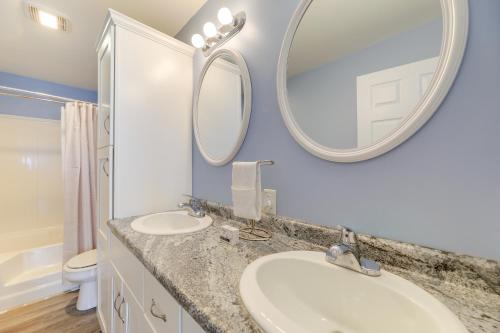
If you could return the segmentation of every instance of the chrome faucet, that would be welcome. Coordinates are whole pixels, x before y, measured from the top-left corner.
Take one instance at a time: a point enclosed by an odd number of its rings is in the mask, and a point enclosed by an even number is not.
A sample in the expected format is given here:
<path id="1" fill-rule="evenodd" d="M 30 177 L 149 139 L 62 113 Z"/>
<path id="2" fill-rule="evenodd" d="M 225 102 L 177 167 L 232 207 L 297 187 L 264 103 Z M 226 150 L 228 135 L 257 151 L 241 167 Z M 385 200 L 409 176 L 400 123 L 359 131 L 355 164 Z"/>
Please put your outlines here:
<path id="1" fill-rule="evenodd" d="M 333 264 L 370 276 L 379 276 L 381 275 L 379 263 L 375 261 L 361 257 L 356 234 L 351 230 L 340 225 L 341 237 L 341 241 L 338 243 L 333 245 L 326 253 L 326 261 Z"/>
<path id="2" fill-rule="evenodd" d="M 202 207 L 201 200 L 190 195 L 184 194 L 184 196 L 189 198 L 189 202 L 179 203 L 178 206 L 179 208 L 187 210 L 188 214 L 189 215 L 197 218 L 201 218 L 205 216 L 205 212 L 203 208 Z"/>

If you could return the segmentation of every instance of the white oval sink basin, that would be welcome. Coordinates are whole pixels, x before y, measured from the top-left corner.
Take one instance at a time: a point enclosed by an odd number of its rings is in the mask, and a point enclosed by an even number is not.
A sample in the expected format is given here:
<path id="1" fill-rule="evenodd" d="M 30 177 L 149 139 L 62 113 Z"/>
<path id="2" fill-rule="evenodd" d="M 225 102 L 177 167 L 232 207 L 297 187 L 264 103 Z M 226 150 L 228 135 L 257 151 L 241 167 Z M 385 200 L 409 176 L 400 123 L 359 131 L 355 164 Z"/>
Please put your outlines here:
<path id="1" fill-rule="evenodd" d="M 138 232 L 157 235 L 170 235 L 195 232 L 206 228 L 212 224 L 212 218 L 207 215 L 202 218 L 198 218 L 190 216 L 187 211 L 181 210 L 183 211 L 172 211 L 153 214 L 141 217 L 134 220 L 131 225 L 132 229 Z"/>
<path id="2" fill-rule="evenodd" d="M 240 291 L 244 304 L 252 316 L 266 332 L 293 333 L 404 333 L 467 333 L 466 328 L 451 311 L 431 295 L 411 282 L 385 271 L 378 277 L 371 277 L 325 262 L 325 253 L 306 251 L 293 251 L 274 254 L 259 258 L 246 267 L 240 281 Z"/>

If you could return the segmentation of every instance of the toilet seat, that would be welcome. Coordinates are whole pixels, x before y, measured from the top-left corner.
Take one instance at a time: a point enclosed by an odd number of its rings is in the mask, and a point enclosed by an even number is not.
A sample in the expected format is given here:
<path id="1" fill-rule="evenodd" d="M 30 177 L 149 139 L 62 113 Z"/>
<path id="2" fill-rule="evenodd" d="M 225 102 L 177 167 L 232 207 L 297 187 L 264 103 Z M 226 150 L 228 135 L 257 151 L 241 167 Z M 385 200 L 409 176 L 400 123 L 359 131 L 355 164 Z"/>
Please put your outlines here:
<path id="1" fill-rule="evenodd" d="M 65 266 L 70 269 L 75 270 L 79 270 L 84 268 L 88 268 L 94 266 L 96 266 L 97 262 L 97 252 L 94 248 L 94 250 L 87 251 L 80 254 L 72 258 L 67 262 Z"/>

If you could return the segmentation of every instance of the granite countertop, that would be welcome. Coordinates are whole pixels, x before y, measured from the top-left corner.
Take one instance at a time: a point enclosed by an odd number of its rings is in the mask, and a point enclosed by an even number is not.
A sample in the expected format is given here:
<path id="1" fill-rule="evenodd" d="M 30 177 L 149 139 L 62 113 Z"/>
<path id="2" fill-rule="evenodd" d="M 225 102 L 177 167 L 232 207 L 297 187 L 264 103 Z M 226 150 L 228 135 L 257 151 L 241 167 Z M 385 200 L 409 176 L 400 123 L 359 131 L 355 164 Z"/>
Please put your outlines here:
<path id="1" fill-rule="evenodd" d="M 237 227 L 242 226 L 239 222 L 216 215 L 210 214 L 214 220 L 213 224 L 208 228 L 196 233 L 168 236 L 145 235 L 134 231 L 130 226 L 134 218 L 115 220 L 108 222 L 113 234 L 119 238 L 198 323 L 208 332 L 263 332 L 251 317 L 240 298 L 239 285 L 240 278 L 247 265 L 259 257 L 278 252 L 298 250 L 326 251 L 321 244 L 311 242 L 279 232 L 274 232 L 273 237 L 270 241 L 258 242 L 242 241 L 233 246 L 219 240 L 221 226 L 227 224 Z M 472 333 L 486 332 L 491 333 L 500 332 L 500 297 L 497 292 L 486 287 L 471 286 L 447 281 L 437 276 L 433 276 L 401 267 L 394 267 L 383 263 L 383 268 L 409 280 L 431 293 L 453 311 Z"/>

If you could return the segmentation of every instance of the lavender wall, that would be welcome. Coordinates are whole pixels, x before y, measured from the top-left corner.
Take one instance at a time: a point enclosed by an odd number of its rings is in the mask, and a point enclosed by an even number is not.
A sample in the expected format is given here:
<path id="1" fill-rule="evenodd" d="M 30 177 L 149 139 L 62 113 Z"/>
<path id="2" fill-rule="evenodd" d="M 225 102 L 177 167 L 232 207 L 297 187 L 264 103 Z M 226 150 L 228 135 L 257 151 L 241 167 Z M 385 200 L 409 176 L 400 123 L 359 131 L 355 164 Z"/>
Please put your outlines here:
<path id="1" fill-rule="evenodd" d="M 319 159 L 306 152 L 290 136 L 281 118 L 276 93 L 276 73 L 279 51 L 289 21 L 300 0 L 209 0 L 176 37 L 188 43 L 192 34 L 201 31 L 204 22 L 216 19 L 217 9 L 224 5 L 234 12 L 246 10 L 247 22 L 243 30 L 224 46 L 241 52 L 248 64 L 253 86 L 253 108 L 248 135 L 235 160 L 275 159 L 276 165 L 263 170 L 264 187 L 278 189 L 278 214 L 309 220 L 313 223 L 329 225 L 344 224 L 358 231 L 398 240 L 500 260 L 500 148 L 500 44 L 500 0 L 470 0 L 470 28 L 468 45 L 461 70 L 448 96 L 434 117 L 412 138 L 394 150 L 378 158 L 354 164 L 338 164 Z M 193 183 L 195 195 L 212 200 L 230 203 L 231 166 L 215 167 L 208 165 L 194 146 L 193 153 Z M 195 80 L 205 60 L 198 51 L 195 60 Z"/>
<path id="2" fill-rule="evenodd" d="M 10 73 L 0 72 L 0 85 L 20 89 L 28 90 L 81 100 L 85 101 L 96 102 L 97 98 L 97 92 L 85 89 L 68 86 L 22 76 L 15 75 Z M 60 110 L 61 104 L 29 99 L 23 99 L 18 97 L 0 96 L 0 114 L 7 114 L 21 116 L 41 118 L 52 119 L 60 119 Z"/>

